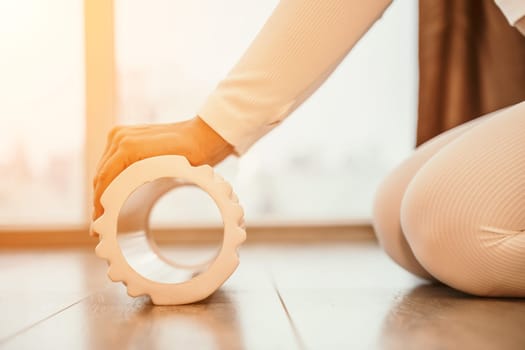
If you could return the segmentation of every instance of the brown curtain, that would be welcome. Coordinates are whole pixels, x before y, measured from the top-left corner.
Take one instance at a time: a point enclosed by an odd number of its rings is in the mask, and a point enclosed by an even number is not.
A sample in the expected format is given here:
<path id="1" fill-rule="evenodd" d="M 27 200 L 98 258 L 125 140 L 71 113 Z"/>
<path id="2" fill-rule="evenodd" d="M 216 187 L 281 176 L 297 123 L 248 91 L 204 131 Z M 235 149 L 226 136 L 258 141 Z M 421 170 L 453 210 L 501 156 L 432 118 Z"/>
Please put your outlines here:
<path id="1" fill-rule="evenodd" d="M 462 123 L 506 106 L 525 100 L 525 38 L 513 27 L 509 25 L 499 8 L 495 5 L 494 0 L 419 0 L 419 98 L 417 140 L 418 145 L 446 130 Z"/>

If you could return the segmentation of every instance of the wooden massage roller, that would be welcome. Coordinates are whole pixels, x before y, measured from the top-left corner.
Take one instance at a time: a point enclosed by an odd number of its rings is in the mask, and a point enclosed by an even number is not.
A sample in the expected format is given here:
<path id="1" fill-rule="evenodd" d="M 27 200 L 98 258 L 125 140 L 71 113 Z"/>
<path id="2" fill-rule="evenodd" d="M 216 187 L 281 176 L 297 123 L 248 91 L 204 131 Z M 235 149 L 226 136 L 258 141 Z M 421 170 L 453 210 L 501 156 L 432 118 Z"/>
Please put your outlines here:
<path id="1" fill-rule="evenodd" d="M 108 262 L 108 277 L 115 282 L 120 281 L 125 285 L 130 296 L 149 295 L 153 303 L 159 305 L 172 305 L 192 303 L 206 298 L 219 288 L 235 270 L 239 263 L 239 259 L 237 250 L 246 237 L 242 208 L 231 186 L 208 165 L 193 167 L 184 156 L 167 155 L 148 158 L 134 163 L 118 175 L 101 196 L 101 203 L 104 209 L 103 215 L 94 222 L 92 229 L 99 234 L 99 243 L 96 248 L 96 254 Z M 224 226 L 222 245 L 217 255 L 208 262 L 195 265 L 182 265 L 169 260 L 161 254 L 149 231 L 149 218 L 151 210 L 160 197 L 177 186 L 195 185 L 206 191 L 216 204 L 221 214 Z"/>

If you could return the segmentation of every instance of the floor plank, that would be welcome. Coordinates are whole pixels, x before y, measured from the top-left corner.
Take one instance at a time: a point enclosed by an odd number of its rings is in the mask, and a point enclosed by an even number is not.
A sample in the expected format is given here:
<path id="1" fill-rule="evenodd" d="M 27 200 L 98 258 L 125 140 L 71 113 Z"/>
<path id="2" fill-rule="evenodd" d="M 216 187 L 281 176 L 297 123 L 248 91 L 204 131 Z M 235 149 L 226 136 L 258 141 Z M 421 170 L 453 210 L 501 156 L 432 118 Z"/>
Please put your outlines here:
<path id="1" fill-rule="evenodd" d="M 395 295 L 390 289 L 370 289 L 321 288 L 317 289 L 289 289 L 279 290 L 294 325 L 302 342 L 307 349 L 379 349 L 378 341 L 381 337 L 381 319 L 388 313 Z"/>
<path id="2" fill-rule="evenodd" d="M 114 284 L 95 293 L 67 309 L 9 339 L 3 344 L 5 349 L 14 349 L 38 347 L 51 349 L 64 348 L 87 349 L 161 349 L 172 348 L 195 349 L 297 349 L 297 343 L 283 308 L 265 267 L 249 257 L 250 252 L 236 272 L 219 291 L 203 302 L 182 306 L 152 306 L 148 297 L 131 298 L 126 295 L 124 285 Z M 99 270 L 90 274 L 103 273 Z"/>
<path id="3" fill-rule="evenodd" d="M 123 285 L 110 283 L 106 276 L 106 264 L 95 257 L 92 249 L 0 251 L 0 347 L 7 349 L 33 348 L 46 349 L 112 349 L 116 348 L 137 349 L 187 348 L 192 349 L 293 349 L 303 347 L 309 349 L 525 349 L 525 299 L 475 298 L 436 284 L 432 285 L 410 275 L 390 261 L 374 242 L 363 240 L 338 242 L 291 242 L 246 244 L 241 250 L 241 266 L 220 290 L 205 301 L 191 305 L 171 307 L 152 306 L 148 297 L 129 298 Z M 172 250 L 176 257 L 184 258 L 193 252 L 191 247 L 178 246 Z"/>
<path id="4" fill-rule="evenodd" d="M 5 349 L 35 348 L 64 349 L 195 349 L 292 349 L 297 348 L 287 320 L 282 312 L 276 296 L 266 292 L 245 292 L 221 291 L 203 302 L 187 306 L 152 306 L 147 296 L 133 299 L 126 296 L 121 287 L 115 285 L 86 299 L 45 322 L 41 323 L 12 339 L 4 345 Z"/>
<path id="5" fill-rule="evenodd" d="M 396 265 L 374 244 L 365 243 L 326 245 L 299 245 L 274 248 L 271 270 L 277 287 L 301 341 L 307 349 L 502 349 L 525 349 L 525 299 L 501 299 L 479 298 L 466 295 L 440 284 L 430 284 L 407 273 Z"/>
<path id="6" fill-rule="evenodd" d="M 14 334 L 81 300 L 109 283 L 105 275 L 106 263 L 94 257 L 93 250 L 79 249 L 52 249 L 46 250 L 38 249 L 36 250 L 28 250 L 0 251 L 0 308 L 1 312 L 0 323 L 0 343 Z M 87 273 L 90 278 L 85 278 Z"/>
<path id="7" fill-rule="evenodd" d="M 395 288 L 400 289 L 413 287 L 422 281 L 396 265 L 382 252 L 374 241 L 360 241 L 356 242 L 349 241 L 336 244 L 311 243 L 307 244 L 289 244 L 271 248 L 268 252 L 267 261 L 278 288 L 362 288 L 366 287 L 375 288 Z"/>
<path id="8" fill-rule="evenodd" d="M 525 349 L 525 299 L 514 299 L 482 298 L 469 296 L 442 285 L 421 285 L 398 297 L 394 301 L 390 310 L 382 320 L 381 344 L 384 348 L 393 349 L 428 349 L 432 348 L 447 349 L 506 349 L 511 350 Z"/>

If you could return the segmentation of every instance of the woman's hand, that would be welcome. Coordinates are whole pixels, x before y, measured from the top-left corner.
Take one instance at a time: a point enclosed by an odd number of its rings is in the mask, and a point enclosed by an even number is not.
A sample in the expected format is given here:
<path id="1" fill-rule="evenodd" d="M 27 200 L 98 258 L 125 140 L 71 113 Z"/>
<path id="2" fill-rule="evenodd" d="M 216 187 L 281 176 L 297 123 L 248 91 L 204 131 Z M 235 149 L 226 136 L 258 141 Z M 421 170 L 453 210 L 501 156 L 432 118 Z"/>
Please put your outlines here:
<path id="1" fill-rule="evenodd" d="M 213 166 L 220 162 L 229 155 L 233 153 L 233 147 L 223 139 L 219 135 L 197 116 L 191 120 L 170 124 L 130 126 L 120 126 L 113 128 L 109 134 L 106 148 L 98 166 L 97 174 L 94 180 L 94 204 L 93 221 L 101 216 L 104 211 L 99 200 L 104 191 L 117 175 L 134 162 L 147 158 L 162 155 L 181 155 L 186 157 L 193 166 L 208 164 Z"/>

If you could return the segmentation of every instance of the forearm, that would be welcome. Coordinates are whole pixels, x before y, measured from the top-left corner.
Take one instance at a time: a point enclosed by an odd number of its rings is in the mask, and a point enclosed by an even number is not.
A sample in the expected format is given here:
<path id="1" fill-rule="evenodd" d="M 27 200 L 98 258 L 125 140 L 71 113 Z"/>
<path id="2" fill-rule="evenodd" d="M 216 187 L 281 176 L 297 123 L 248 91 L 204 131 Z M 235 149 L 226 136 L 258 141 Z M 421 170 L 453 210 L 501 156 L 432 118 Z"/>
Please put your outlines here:
<path id="1" fill-rule="evenodd" d="M 198 116 L 188 121 L 193 132 L 194 137 L 197 143 L 198 150 L 197 151 L 198 159 L 196 160 L 194 165 L 208 164 L 215 165 L 219 163 L 234 152 L 233 146 L 231 145 L 225 140 L 213 129 Z"/>
<path id="2" fill-rule="evenodd" d="M 257 140 L 277 125 L 317 89 L 334 70 L 355 44 L 382 14 L 392 0 L 380 0 L 365 2 L 354 0 L 319 1 L 315 0 L 283 0 L 279 4 L 248 49 L 224 80 L 220 82 L 199 111 L 199 116 L 225 139 L 236 148 L 237 153 L 243 153 Z"/>

